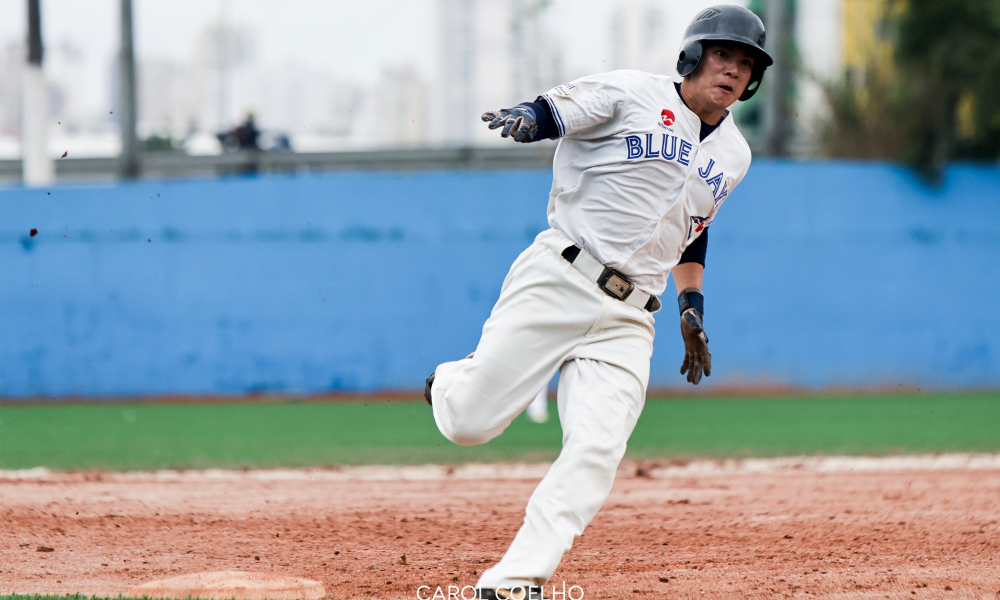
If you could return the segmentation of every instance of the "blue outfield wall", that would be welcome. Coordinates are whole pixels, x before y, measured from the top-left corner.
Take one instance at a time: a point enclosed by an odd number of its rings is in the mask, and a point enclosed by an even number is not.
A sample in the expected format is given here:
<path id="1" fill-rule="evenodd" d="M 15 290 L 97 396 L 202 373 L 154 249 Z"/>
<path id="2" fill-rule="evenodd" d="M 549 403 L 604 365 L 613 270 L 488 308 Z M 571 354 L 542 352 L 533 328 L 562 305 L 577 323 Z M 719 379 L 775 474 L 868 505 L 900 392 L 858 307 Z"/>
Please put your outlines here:
<path id="1" fill-rule="evenodd" d="M 417 390 L 436 363 L 463 356 L 473 349 L 510 263 L 544 226 L 550 172 L 455 172 L 337 174 L 149 182 L 0 192 L 0 396 L 16 396 Z M 715 361 L 710 384 L 759 383 L 811 386 L 998 386 L 1000 377 L 1000 168 L 951 167 L 941 188 L 929 189 L 904 169 L 878 164 L 757 161 L 713 224 L 706 276 L 706 322 Z M 677 372 L 683 351 L 671 288 L 659 316 L 651 386 L 686 386 Z"/>

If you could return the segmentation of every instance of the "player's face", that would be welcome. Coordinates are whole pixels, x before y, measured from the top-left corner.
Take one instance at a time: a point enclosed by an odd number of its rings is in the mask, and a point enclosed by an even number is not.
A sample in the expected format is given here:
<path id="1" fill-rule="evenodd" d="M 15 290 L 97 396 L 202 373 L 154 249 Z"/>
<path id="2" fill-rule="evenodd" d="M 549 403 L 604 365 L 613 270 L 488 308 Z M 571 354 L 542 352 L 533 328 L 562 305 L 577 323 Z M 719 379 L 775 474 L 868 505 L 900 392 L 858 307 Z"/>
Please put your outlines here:
<path id="1" fill-rule="evenodd" d="M 721 109 L 727 108 L 737 101 L 748 85 L 753 71 L 754 57 L 740 44 L 713 44 L 706 45 L 697 69 L 690 79 L 692 90 L 705 104 Z"/>

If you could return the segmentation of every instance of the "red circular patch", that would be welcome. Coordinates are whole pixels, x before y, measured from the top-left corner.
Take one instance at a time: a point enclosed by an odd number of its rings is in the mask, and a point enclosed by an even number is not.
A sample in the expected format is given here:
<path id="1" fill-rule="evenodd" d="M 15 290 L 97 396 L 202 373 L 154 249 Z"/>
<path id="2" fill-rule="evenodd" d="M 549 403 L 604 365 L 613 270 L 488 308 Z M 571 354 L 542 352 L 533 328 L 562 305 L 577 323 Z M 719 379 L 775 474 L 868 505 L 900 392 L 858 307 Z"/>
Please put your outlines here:
<path id="1" fill-rule="evenodd" d="M 675 116 L 673 112 L 668 109 L 664 109 L 661 113 L 661 120 L 664 125 L 669 126 L 673 125 L 675 121 Z"/>

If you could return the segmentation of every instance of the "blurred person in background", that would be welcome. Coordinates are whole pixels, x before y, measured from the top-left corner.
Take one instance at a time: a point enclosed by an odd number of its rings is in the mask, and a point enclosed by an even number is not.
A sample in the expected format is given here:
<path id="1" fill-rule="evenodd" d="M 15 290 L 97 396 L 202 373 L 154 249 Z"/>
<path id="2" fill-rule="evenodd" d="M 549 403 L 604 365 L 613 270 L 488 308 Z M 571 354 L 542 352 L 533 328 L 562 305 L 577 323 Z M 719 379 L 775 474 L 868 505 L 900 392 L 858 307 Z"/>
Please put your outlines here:
<path id="1" fill-rule="evenodd" d="M 259 140 L 261 133 L 255 124 L 254 112 L 248 112 L 244 121 L 226 132 L 218 134 L 218 138 L 226 151 L 251 151 L 260 149 Z"/>
<path id="2" fill-rule="evenodd" d="M 227 132 L 221 133 L 217 136 L 222 145 L 224 152 L 244 152 L 247 160 L 237 168 L 237 172 L 250 175 L 255 174 L 259 171 L 259 141 L 261 133 L 256 125 L 253 112 L 248 112 L 244 121 Z"/>

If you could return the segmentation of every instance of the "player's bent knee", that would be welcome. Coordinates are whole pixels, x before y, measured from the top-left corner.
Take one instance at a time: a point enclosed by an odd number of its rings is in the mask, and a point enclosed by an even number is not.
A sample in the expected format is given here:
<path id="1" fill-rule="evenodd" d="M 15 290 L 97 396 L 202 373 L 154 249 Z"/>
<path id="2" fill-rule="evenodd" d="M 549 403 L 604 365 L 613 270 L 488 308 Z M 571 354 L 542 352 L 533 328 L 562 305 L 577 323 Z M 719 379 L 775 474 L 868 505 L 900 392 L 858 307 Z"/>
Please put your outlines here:
<path id="1" fill-rule="evenodd" d="M 446 415 L 441 431 L 449 440 L 459 445 L 468 446 L 483 444 L 491 440 L 501 433 L 505 427 L 498 425 L 496 415 L 489 411 L 493 403 L 487 399 L 481 397 L 470 398 L 468 394 L 461 394 L 460 390 L 453 388 L 448 391 L 446 404 L 444 408 Z"/>
<path id="2" fill-rule="evenodd" d="M 466 446 L 483 444 L 498 436 L 506 427 L 497 424 L 495 419 L 479 414 L 465 415 L 453 415 L 452 425 L 450 431 L 449 439 L 455 443 Z"/>
<path id="3" fill-rule="evenodd" d="M 464 432 L 452 432 L 451 435 L 445 436 L 452 442 L 458 445 L 465 446 L 472 446 L 484 444 L 492 439 L 484 437 L 481 435 L 475 435 Z"/>
<path id="4" fill-rule="evenodd" d="M 481 424 L 470 419 L 459 417 L 453 415 L 453 419 L 447 431 L 441 431 L 450 441 L 459 445 L 470 446 L 483 444 L 496 437 L 496 434 L 492 434 L 483 428 Z"/>

